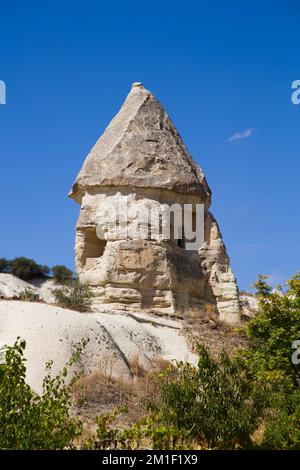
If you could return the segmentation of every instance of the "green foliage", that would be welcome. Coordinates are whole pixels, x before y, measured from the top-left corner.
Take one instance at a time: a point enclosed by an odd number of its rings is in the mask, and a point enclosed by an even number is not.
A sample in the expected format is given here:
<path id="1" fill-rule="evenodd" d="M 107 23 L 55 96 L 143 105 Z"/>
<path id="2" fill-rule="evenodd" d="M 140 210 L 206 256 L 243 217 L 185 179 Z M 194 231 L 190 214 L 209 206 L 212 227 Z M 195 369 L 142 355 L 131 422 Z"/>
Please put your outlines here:
<path id="1" fill-rule="evenodd" d="M 73 272 L 65 266 L 63 265 L 57 265 L 52 268 L 52 272 L 53 278 L 56 283 L 63 284 L 67 284 L 71 282 L 73 280 L 74 276 Z"/>
<path id="2" fill-rule="evenodd" d="M 72 394 L 79 375 L 75 375 L 72 381 L 67 385 L 66 380 L 70 366 L 77 362 L 87 341 L 82 342 L 60 374 L 53 378 L 51 373 L 52 361 L 46 365 L 46 373 L 43 383 L 43 392 L 41 396 L 36 395 L 25 381 L 26 369 L 24 354 L 26 343 L 18 338 L 14 345 L 0 349 L 0 449 L 20 449 L 25 450 L 34 449 L 57 449 L 76 448 L 80 447 L 86 449 L 121 449 L 125 450 L 142 448 L 144 442 L 149 447 L 157 449 L 186 449 L 190 447 L 189 441 L 184 442 L 185 434 L 171 426 L 164 426 L 149 417 L 144 418 L 128 428 L 122 429 L 112 427 L 119 413 L 127 412 L 126 408 L 122 407 L 96 417 L 97 430 L 95 436 L 85 441 L 82 436 L 83 426 L 79 419 L 71 417 L 70 412 L 72 404 Z"/>
<path id="3" fill-rule="evenodd" d="M 47 266 L 42 266 L 37 264 L 34 260 L 23 257 L 18 257 L 9 262 L 9 272 L 19 278 L 27 281 L 36 278 L 41 278 L 45 277 L 49 274 L 50 270 Z"/>
<path id="4" fill-rule="evenodd" d="M 296 390 L 288 395 L 282 394 L 274 399 L 274 408 L 271 412 L 271 416 L 266 420 L 266 429 L 264 434 L 263 445 L 266 449 L 300 450 L 300 390 Z"/>
<path id="5" fill-rule="evenodd" d="M 156 414 L 143 419 L 140 423 L 142 434 L 152 449 L 161 450 L 172 450 L 193 449 L 197 445 L 190 433 L 184 429 L 180 429 L 176 426 L 171 424 L 164 425 L 159 418 L 158 420 Z"/>
<path id="6" fill-rule="evenodd" d="M 233 448 L 237 446 L 247 447 L 251 444 L 250 437 L 257 427 L 265 405 L 265 397 L 263 388 L 254 386 L 240 366 L 223 353 L 220 357 L 218 362 L 213 360 L 202 346 L 198 346 L 199 359 L 196 367 L 186 363 L 178 363 L 160 376 L 160 399 L 156 402 L 149 403 L 149 408 L 154 414 L 156 420 L 166 426 L 172 426 L 175 430 L 187 432 L 190 437 L 208 445 L 213 448 Z"/>
<path id="7" fill-rule="evenodd" d="M 258 381 L 263 381 L 269 384 L 273 388 L 278 390 L 298 386 L 300 377 L 299 372 L 299 366 L 294 365 L 291 360 L 292 350 L 292 344 L 295 340 L 299 340 L 300 330 L 300 272 L 287 282 L 287 289 L 284 291 L 283 289 L 273 292 L 270 286 L 269 287 L 264 276 L 260 276 L 256 284 L 257 292 L 260 301 L 258 314 L 253 319 L 248 322 L 246 329 L 246 333 L 249 340 L 249 347 L 243 355 L 244 364 L 249 370 L 254 379 Z"/>
<path id="8" fill-rule="evenodd" d="M 0 258 L 0 273 L 3 273 L 8 272 L 9 268 L 9 261 L 5 258 Z"/>
<path id="9" fill-rule="evenodd" d="M 151 448 L 159 450 L 205 448 L 235 449 L 253 447 L 251 437 L 261 423 L 265 428 L 261 447 L 268 449 L 300 449 L 300 403 L 299 366 L 292 363 L 292 343 L 300 339 L 300 273 L 288 281 L 286 289 L 274 292 L 261 275 L 256 285 L 260 302 L 259 313 L 247 323 L 245 331 L 249 341 L 249 347 L 231 360 L 224 352 L 217 360 L 212 359 L 202 346 L 198 346 L 198 361 L 196 366 L 181 362 L 175 363 L 159 374 L 156 397 L 146 403 L 147 415 L 127 429 L 121 429 L 114 424 L 118 414 L 127 410 L 121 408 L 97 417 L 95 435 L 87 441 L 83 440 L 81 421 L 70 417 L 71 398 L 74 382 L 67 386 L 65 382 L 69 368 L 78 358 L 81 351 L 77 351 L 61 373 L 52 379 L 50 362 L 47 366 L 42 396 L 35 395 L 25 381 L 26 372 L 24 355 L 25 343 L 19 340 L 12 346 L 0 351 L 0 449 L 62 449 L 77 446 L 90 449 L 124 449 Z M 56 298 L 63 306 L 81 311 L 89 310 L 91 294 L 88 287 L 73 280 L 70 285 L 56 290 Z"/>
<path id="10" fill-rule="evenodd" d="M 81 433 L 82 427 L 80 420 L 70 417 L 71 396 L 72 384 L 66 385 L 65 380 L 68 373 L 68 368 L 75 363 L 85 343 L 76 351 L 62 372 L 55 377 L 51 376 L 51 362 L 46 365 L 46 374 L 43 384 L 43 392 L 41 396 L 36 395 L 26 383 L 25 379 L 26 371 L 24 352 L 26 345 L 25 341 L 18 339 L 15 344 L 2 350 L 0 369 L 0 449 L 62 449 L 73 446 L 74 440 Z M 78 379 L 75 375 L 74 380 Z"/>
<path id="11" fill-rule="evenodd" d="M 91 439 L 84 444 L 84 447 L 91 449 L 97 449 L 101 450 L 116 449 L 130 450 L 139 448 L 140 441 L 142 433 L 138 425 L 135 425 L 127 429 L 119 429 L 113 428 L 113 424 L 117 416 L 121 413 L 127 412 L 127 407 L 120 407 L 111 411 L 111 412 L 100 415 L 96 418 L 96 422 L 97 426 L 96 433 Z"/>
<path id="12" fill-rule="evenodd" d="M 24 291 L 20 293 L 19 298 L 20 300 L 30 302 L 35 302 L 39 301 L 39 295 L 27 289 L 24 290 Z"/>
<path id="13" fill-rule="evenodd" d="M 240 356 L 241 363 L 248 371 L 254 383 L 265 383 L 268 389 L 269 412 L 265 423 L 266 427 L 263 439 L 263 446 L 272 449 L 300 449 L 300 372 L 299 365 L 292 363 L 293 343 L 300 339 L 300 273 L 296 273 L 286 284 L 284 289 L 281 285 L 275 291 L 268 285 L 266 276 L 259 276 L 258 282 L 255 284 L 260 302 L 259 311 L 255 317 L 249 321 L 246 327 L 246 332 L 249 342 L 249 346 Z"/>
<path id="14" fill-rule="evenodd" d="M 187 433 L 180 431 L 172 426 L 165 426 L 158 422 L 150 416 L 143 418 L 129 428 L 119 429 L 112 427 L 117 416 L 121 413 L 127 412 L 126 407 L 119 407 L 109 413 L 102 414 L 96 418 L 96 422 L 97 426 L 96 435 L 85 444 L 85 448 L 107 450 L 115 449 L 122 450 L 133 450 L 141 448 L 145 445 L 149 448 L 160 450 L 165 450 L 186 449 L 191 448 L 191 444 L 189 440 L 185 440 Z"/>
<path id="15" fill-rule="evenodd" d="M 81 312 L 86 312 L 90 310 L 92 296 L 89 288 L 86 284 L 81 284 L 78 280 L 74 280 L 71 285 L 62 288 L 56 289 L 53 292 L 56 300 L 61 307 L 72 309 Z"/>

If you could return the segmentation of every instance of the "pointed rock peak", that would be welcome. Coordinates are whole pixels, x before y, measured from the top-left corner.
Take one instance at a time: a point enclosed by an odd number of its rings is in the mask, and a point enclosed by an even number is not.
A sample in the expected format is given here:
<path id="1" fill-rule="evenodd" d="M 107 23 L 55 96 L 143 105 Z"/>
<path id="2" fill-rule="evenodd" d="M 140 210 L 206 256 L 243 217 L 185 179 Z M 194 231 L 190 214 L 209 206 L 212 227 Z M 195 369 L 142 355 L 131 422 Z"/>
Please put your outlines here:
<path id="1" fill-rule="evenodd" d="M 204 202 L 209 202 L 211 193 L 203 173 L 199 167 L 193 160 L 173 124 L 161 105 L 151 92 L 145 89 L 141 82 L 133 82 L 130 92 L 119 112 L 112 120 L 103 134 L 96 143 L 87 157 L 69 195 L 80 202 L 85 190 L 97 190 L 106 187 L 156 188 L 180 193 L 198 195 Z"/>
<path id="2" fill-rule="evenodd" d="M 133 82 L 132 87 L 133 88 L 144 88 L 142 83 L 140 82 Z"/>

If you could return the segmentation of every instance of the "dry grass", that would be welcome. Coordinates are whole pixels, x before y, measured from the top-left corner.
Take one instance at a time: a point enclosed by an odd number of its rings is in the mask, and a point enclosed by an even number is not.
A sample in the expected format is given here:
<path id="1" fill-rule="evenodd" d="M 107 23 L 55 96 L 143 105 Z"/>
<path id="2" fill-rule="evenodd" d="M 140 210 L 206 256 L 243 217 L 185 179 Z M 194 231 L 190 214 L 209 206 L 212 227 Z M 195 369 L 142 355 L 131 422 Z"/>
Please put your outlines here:
<path id="1" fill-rule="evenodd" d="M 87 433 L 93 430 L 96 416 L 110 411 L 118 407 L 127 407 L 128 412 L 120 415 L 116 422 L 116 426 L 121 428 L 129 426 L 145 415 L 145 408 L 144 404 L 147 399 L 153 399 L 157 397 L 158 391 L 156 376 L 159 372 L 163 370 L 168 366 L 168 362 L 159 357 L 153 360 L 148 371 L 141 364 L 138 357 L 133 357 L 129 362 L 130 367 L 132 374 L 132 380 L 125 380 L 121 378 L 115 378 L 112 373 L 112 368 L 103 369 L 101 372 L 92 374 L 81 378 L 74 389 L 74 397 L 77 404 L 74 410 L 74 414 L 78 415 L 83 420 L 85 427 Z"/>
<path id="2" fill-rule="evenodd" d="M 255 431 L 251 437 L 251 439 L 254 445 L 259 446 L 261 446 L 263 443 L 265 428 L 266 427 L 264 422 L 262 422 L 259 426 L 257 430 Z"/>
<path id="3" fill-rule="evenodd" d="M 214 359 L 218 358 L 219 354 L 223 351 L 227 352 L 230 356 L 239 350 L 245 348 L 247 345 L 247 339 L 233 328 L 220 323 L 214 319 L 199 318 L 197 319 L 190 319 L 183 322 L 184 327 L 183 332 L 187 338 L 188 343 L 191 344 L 200 343 L 205 347 Z"/>
<path id="4" fill-rule="evenodd" d="M 118 407 L 126 407 L 128 412 L 119 415 L 114 425 L 121 429 L 132 425 L 146 414 L 145 401 L 150 400 L 157 401 L 159 394 L 158 386 L 156 377 L 159 372 L 167 368 L 168 362 L 158 357 L 145 369 L 138 356 L 134 356 L 129 361 L 129 365 L 132 375 L 132 379 L 117 378 L 114 373 L 115 359 L 106 357 L 101 364 L 101 372 L 92 374 L 81 378 L 74 391 L 74 396 L 78 405 L 74 408 L 74 413 L 80 417 L 84 424 L 85 436 L 95 431 L 95 419 L 98 415 L 109 412 Z M 230 355 L 247 344 L 245 338 L 229 327 L 217 323 L 210 319 L 184 320 L 182 334 L 186 335 L 191 343 L 196 341 L 204 345 L 213 357 L 217 358 L 222 350 L 227 351 Z"/>

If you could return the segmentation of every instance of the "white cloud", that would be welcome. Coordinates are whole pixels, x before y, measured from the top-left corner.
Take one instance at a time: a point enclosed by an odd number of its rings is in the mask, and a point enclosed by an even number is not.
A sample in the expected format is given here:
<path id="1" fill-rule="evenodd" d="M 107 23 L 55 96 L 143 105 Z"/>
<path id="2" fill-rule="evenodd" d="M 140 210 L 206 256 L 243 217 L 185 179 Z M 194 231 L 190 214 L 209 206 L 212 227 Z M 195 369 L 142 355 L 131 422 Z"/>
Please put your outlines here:
<path id="1" fill-rule="evenodd" d="M 239 132 L 238 132 L 231 136 L 228 140 L 229 143 L 239 141 L 250 137 L 256 130 L 253 128 L 249 128 L 243 131 Z"/>

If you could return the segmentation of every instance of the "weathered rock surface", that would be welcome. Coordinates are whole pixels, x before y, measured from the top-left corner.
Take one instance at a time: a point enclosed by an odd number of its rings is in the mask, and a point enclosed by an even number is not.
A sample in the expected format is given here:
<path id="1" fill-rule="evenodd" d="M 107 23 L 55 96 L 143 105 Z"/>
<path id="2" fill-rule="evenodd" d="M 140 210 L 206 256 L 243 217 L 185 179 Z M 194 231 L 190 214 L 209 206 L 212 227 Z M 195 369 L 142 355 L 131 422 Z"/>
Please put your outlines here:
<path id="1" fill-rule="evenodd" d="M 63 286 L 59 285 L 51 279 L 32 279 L 34 280 L 30 281 L 30 285 L 34 286 L 37 289 L 39 297 L 39 300 L 50 304 L 56 303 L 56 299 L 53 292 L 54 290 L 59 288 Z"/>
<path id="2" fill-rule="evenodd" d="M 43 301 L 47 303 L 55 303 L 55 298 L 53 294 L 53 290 L 59 288 L 60 286 L 56 284 L 53 280 L 49 279 L 34 279 L 29 282 L 24 281 L 18 278 L 11 274 L 4 273 L 0 273 L 0 299 L 21 299 L 23 295 L 27 292 L 29 292 L 38 296 L 38 300 Z"/>
<path id="3" fill-rule="evenodd" d="M 129 187 L 165 189 L 182 193 L 201 195 L 205 199 L 210 198 L 210 191 L 202 171 L 194 162 L 167 114 L 154 96 L 139 83 L 135 83 L 121 109 L 92 149 L 85 162 L 72 189 L 70 195 L 79 201 L 87 189 L 96 190 L 101 187 Z"/>
<path id="4" fill-rule="evenodd" d="M 253 318 L 257 313 L 259 309 L 259 302 L 257 297 L 253 294 L 245 292 L 242 292 L 240 296 L 240 303 L 242 315 L 243 319 L 246 320 Z"/>
<path id="5" fill-rule="evenodd" d="M 207 279 L 205 294 L 204 296 L 207 301 L 209 309 L 215 303 L 216 309 L 219 315 L 220 320 L 233 325 L 238 324 L 240 320 L 240 316 L 239 293 L 235 277 L 230 267 L 229 260 L 219 227 L 216 221 L 209 211 L 206 216 L 205 231 L 205 241 L 199 251 L 202 267 Z"/>
<path id="6" fill-rule="evenodd" d="M 234 325 L 240 322 L 240 310 L 236 280 L 230 266 L 229 260 L 219 227 L 209 210 L 211 199 L 211 193 L 203 172 L 193 160 L 170 119 L 156 98 L 140 84 L 134 84 L 123 106 L 95 145 L 85 161 L 69 195 L 82 205 L 77 225 L 75 250 L 76 256 L 76 267 L 80 280 L 91 285 L 94 293 L 94 310 L 99 311 L 105 304 L 105 308 L 183 316 L 214 316 L 227 323 Z M 143 220 L 142 214 L 161 208 L 170 210 L 175 204 L 182 208 L 187 204 L 191 205 L 191 218 L 196 221 L 196 204 L 204 206 L 204 229 L 203 240 L 191 251 L 185 249 L 188 243 L 187 228 L 183 222 L 183 237 L 180 243 L 174 235 L 165 240 L 159 232 L 154 236 L 149 231 L 149 220 Z M 116 214 L 125 203 L 127 231 L 125 237 L 121 234 L 120 223 L 115 223 L 113 231 L 107 227 L 111 225 L 106 213 Z M 143 237 L 131 236 L 142 224 L 145 229 Z M 99 228 L 103 237 L 99 239 Z"/>
<path id="7" fill-rule="evenodd" d="M 27 344 L 26 351 L 27 381 L 36 391 L 40 393 L 45 370 L 45 363 L 50 360 L 54 361 L 52 374 L 59 373 L 74 351 L 77 344 L 83 339 L 90 339 L 83 352 L 77 367 L 84 375 L 98 372 L 130 380 L 132 376 L 130 362 L 137 359 L 142 366 L 148 369 L 155 358 L 161 358 L 169 361 L 173 359 L 194 362 L 195 356 L 191 353 L 185 338 L 181 333 L 181 325 L 178 321 L 162 319 L 149 316 L 105 312 L 89 314 L 83 314 L 53 306 L 40 303 L 1 300 L 0 305 L 0 347 L 6 344 L 13 344 L 18 336 L 26 340 Z"/>
<path id="8" fill-rule="evenodd" d="M 38 295 L 39 293 L 38 289 L 34 286 L 10 274 L 0 273 L 0 299 L 3 298 L 7 299 L 20 298 L 21 295 L 27 291 L 33 294 Z"/>

